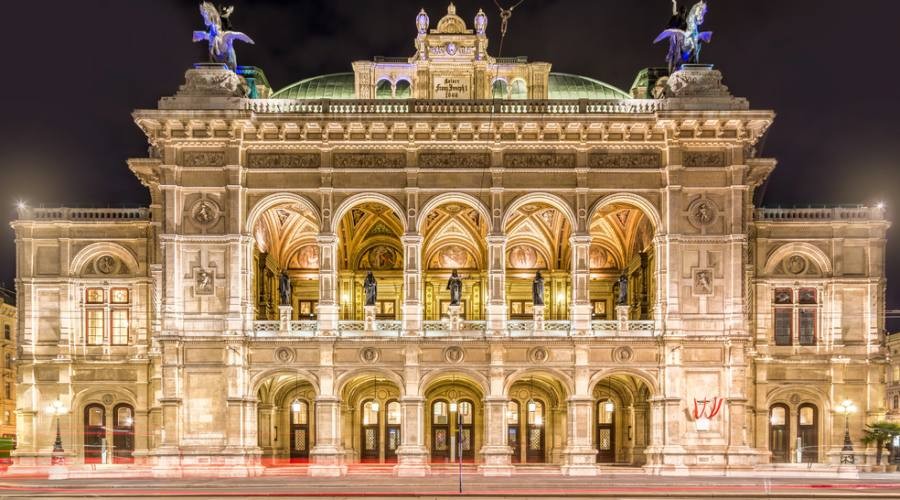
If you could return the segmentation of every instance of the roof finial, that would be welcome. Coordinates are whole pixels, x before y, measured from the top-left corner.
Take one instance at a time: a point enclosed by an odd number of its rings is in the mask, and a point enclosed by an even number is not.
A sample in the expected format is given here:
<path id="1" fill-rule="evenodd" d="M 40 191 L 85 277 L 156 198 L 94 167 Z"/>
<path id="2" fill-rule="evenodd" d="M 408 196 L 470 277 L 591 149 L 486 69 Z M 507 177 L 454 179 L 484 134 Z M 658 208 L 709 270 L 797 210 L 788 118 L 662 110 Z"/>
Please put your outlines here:
<path id="1" fill-rule="evenodd" d="M 447 10 L 449 15 L 455 15 L 456 13 L 456 8 L 453 2 L 451 1 L 448 6 L 448 10 Z"/>
<path id="2" fill-rule="evenodd" d="M 417 29 L 419 34 L 426 34 L 430 24 L 430 18 L 423 7 L 420 12 L 416 18 L 416 23 Z"/>

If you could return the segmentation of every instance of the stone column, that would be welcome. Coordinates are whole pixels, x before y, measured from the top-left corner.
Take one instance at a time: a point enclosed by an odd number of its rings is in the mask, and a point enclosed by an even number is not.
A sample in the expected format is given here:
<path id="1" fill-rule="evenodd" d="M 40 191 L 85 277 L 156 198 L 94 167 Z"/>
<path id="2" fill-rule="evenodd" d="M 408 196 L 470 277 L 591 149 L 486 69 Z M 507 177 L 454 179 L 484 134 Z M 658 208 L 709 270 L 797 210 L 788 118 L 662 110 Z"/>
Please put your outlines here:
<path id="1" fill-rule="evenodd" d="M 492 235 L 487 237 L 488 251 L 488 286 L 487 325 L 486 329 L 489 334 L 497 336 L 506 335 L 507 306 L 505 296 L 506 287 L 505 276 L 505 259 L 506 237 L 502 235 Z"/>
<path id="2" fill-rule="evenodd" d="M 488 396 L 484 401 L 484 443 L 481 452 L 484 461 L 479 467 L 480 472 L 486 476 L 511 476 L 514 470 L 511 464 L 512 449 L 508 446 L 506 413 L 509 399 L 505 396 Z"/>
<path id="3" fill-rule="evenodd" d="M 427 475 L 430 469 L 428 462 L 429 454 L 425 444 L 425 398 L 420 396 L 404 396 L 400 401 L 402 410 L 401 431 L 401 445 L 397 451 L 398 464 L 393 468 L 396 475 L 402 477 L 422 477 Z"/>
<path id="4" fill-rule="evenodd" d="M 421 255 L 423 238 L 417 234 L 407 234 L 401 238 L 404 249 L 404 296 L 402 309 L 403 315 L 403 334 L 410 336 L 423 335 L 422 276 Z"/>
<path id="5" fill-rule="evenodd" d="M 578 395 L 568 398 L 566 445 L 564 453 L 564 464 L 562 468 L 563 475 L 572 476 L 596 476 L 598 472 L 596 461 L 597 451 L 592 444 L 593 418 L 592 414 L 593 398 L 587 395 Z"/>
<path id="6" fill-rule="evenodd" d="M 583 234 L 572 236 L 570 240 L 572 249 L 572 293 L 570 319 L 572 323 L 572 335 L 589 335 L 591 331 L 591 305 L 589 289 L 590 275 L 590 249 L 591 239 L 590 235 Z"/>
<path id="7" fill-rule="evenodd" d="M 274 405 L 267 403 L 260 403 L 258 406 L 258 445 L 262 450 L 263 458 L 271 458 L 274 456 L 273 443 L 273 428 L 275 424 L 273 420 L 274 416 Z"/>
<path id="8" fill-rule="evenodd" d="M 337 335 L 339 314 L 337 264 L 337 247 L 338 243 L 336 235 L 332 234 L 320 234 L 317 239 L 319 247 L 319 302 L 317 311 L 318 317 L 318 334 L 325 336 Z"/>
<path id="9" fill-rule="evenodd" d="M 634 407 L 634 421 L 632 431 L 632 437 L 634 449 L 634 464 L 642 465 L 646 463 L 645 451 L 650 437 L 646 434 L 645 429 L 649 429 L 647 422 L 648 404 L 641 402 L 637 402 Z"/>
<path id="10" fill-rule="evenodd" d="M 309 476 L 322 477 L 338 477 L 346 474 L 347 469 L 343 459 L 343 449 L 341 445 L 341 419 L 340 410 L 341 402 L 339 398 L 334 396 L 318 396 L 316 400 L 315 410 L 316 422 L 316 443 L 310 453 L 311 463 L 308 469 Z"/>

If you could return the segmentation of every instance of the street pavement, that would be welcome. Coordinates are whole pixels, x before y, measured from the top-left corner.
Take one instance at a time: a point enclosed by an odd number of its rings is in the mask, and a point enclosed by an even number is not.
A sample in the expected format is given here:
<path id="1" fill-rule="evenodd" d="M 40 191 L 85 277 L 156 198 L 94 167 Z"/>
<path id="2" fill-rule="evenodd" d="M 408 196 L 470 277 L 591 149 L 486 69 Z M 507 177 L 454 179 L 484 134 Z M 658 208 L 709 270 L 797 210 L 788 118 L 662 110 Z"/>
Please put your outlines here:
<path id="1" fill-rule="evenodd" d="M 630 474 L 600 476 L 595 478 L 568 478 L 557 476 L 526 475 L 509 478 L 485 478 L 475 474 L 462 476 L 463 496 L 470 499 L 555 498 L 579 499 L 600 498 L 642 499 L 661 498 L 673 499 L 738 498 L 796 499 L 801 498 L 886 498 L 900 499 L 900 473 L 890 474 L 863 474 L 857 479 L 828 479 L 802 476 L 789 478 L 661 477 Z M 368 500 L 399 498 L 421 498 L 431 500 L 459 498 L 459 478 L 447 475 L 422 478 L 396 478 L 388 476 L 351 475 L 341 478 L 329 479 L 289 476 L 230 479 L 76 479 L 57 481 L 0 477 L 0 499 L 65 498 L 145 498 L 158 497 L 191 499 L 208 498 L 339 498 L 343 499 L 364 497 Z"/>

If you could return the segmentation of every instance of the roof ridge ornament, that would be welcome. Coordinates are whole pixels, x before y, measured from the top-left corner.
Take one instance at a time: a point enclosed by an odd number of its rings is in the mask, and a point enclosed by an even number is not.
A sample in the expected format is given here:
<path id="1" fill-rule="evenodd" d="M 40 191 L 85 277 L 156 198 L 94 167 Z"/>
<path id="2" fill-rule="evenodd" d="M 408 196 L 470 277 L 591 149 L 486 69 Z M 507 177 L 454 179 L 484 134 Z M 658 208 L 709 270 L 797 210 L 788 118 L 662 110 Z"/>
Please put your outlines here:
<path id="1" fill-rule="evenodd" d="M 200 11 L 208 31 L 193 31 L 193 42 L 207 41 L 209 48 L 209 62 L 223 64 L 233 71 L 237 69 L 236 55 L 233 45 L 234 41 L 240 41 L 254 45 L 254 41 L 242 32 L 223 30 L 223 17 L 230 28 L 230 17 L 234 9 L 230 6 L 223 9 L 222 14 L 211 2 L 205 1 L 200 4 Z"/>
<path id="2" fill-rule="evenodd" d="M 450 2 L 447 9 L 447 13 L 443 18 L 439 20 L 437 27 L 432 33 L 439 34 L 469 34 L 473 31 L 468 29 L 464 20 L 456 14 L 456 8 L 454 4 Z"/>

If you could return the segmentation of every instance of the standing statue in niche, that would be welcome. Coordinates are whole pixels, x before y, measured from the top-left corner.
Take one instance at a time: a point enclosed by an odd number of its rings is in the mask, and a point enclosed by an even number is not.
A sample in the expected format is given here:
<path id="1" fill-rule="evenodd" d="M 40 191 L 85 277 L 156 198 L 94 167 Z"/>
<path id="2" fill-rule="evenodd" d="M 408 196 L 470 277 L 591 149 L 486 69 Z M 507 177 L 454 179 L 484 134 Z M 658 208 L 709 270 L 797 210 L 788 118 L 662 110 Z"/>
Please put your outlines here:
<path id="1" fill-rule="evenodd" d="M 280 276 L 279 285 L 280 305 L 285 306 L 291 305 L 291 284 L 290 279 L 286 272 L 282 272 Z"/>
<path id="2" fill-rule="evenodd" d="M 532 289 L 533 295 L 533 306 L 544 306 L 544 279 L 538 270 L 533 281 Z"/>
<path id="3" fill-rule="evenodd" d="M 462 281 L 456 269 L 454 269 L 448 281 L 446 289 L 450 291 L 450 296 L 451 300 L 450 305 L 455 306 L 459 306 L 461 301 L 462 289 Z"/>
<path id="4" fill-rule="evenodd" d="M 375 306 L 377 298 L 377 282 L 372 272 L 370 270 L 367 274 L 363 284 L 366 300 L 365 306 Z"/>
<path id="5" fill-rule="evenodd" d="M 653 42 L 656 43 L 668 39 L 671 44 L 666 58 L 670 73 L 677 71 L 684 63 L 699 64 L 702 43 L 710 43 L 713 32 L 701 32 L 700 27 L 704 22 L 708 7 L 706 0 L 701 0 L 692 7 L 685 20 L 683 13 L 685 9 L 677 7 L 677 1 L 673 0 L 673 16 L 667 29 L 662 32 Z"/>
<path id="6" fill-rule="evenodd" d="M 240 41 L 251 44 L 255 44 L 253 40 L 243 33 L 224 29 L 222 25 L 222 17 L 216 7 L 211 2 L 203 2 L 199 7 L 208 31 L 193 31 L 193 42 L 207 41 L 209 48 L 209 62 L 225 64 L 233 71 L 237 69 L 236 56 L 233 45 L 234 41 Z M 228 8 L 225 12 L 226 18 L 230 18 L 233 8 Z"/>
<path id="7" fill-rule="evenodd" d="M 618 294 L 616 305 L 620 306 L 627 305 L 628 291 L 628 279 L 626 275 L 622 274 L 617 282 Z"/>

